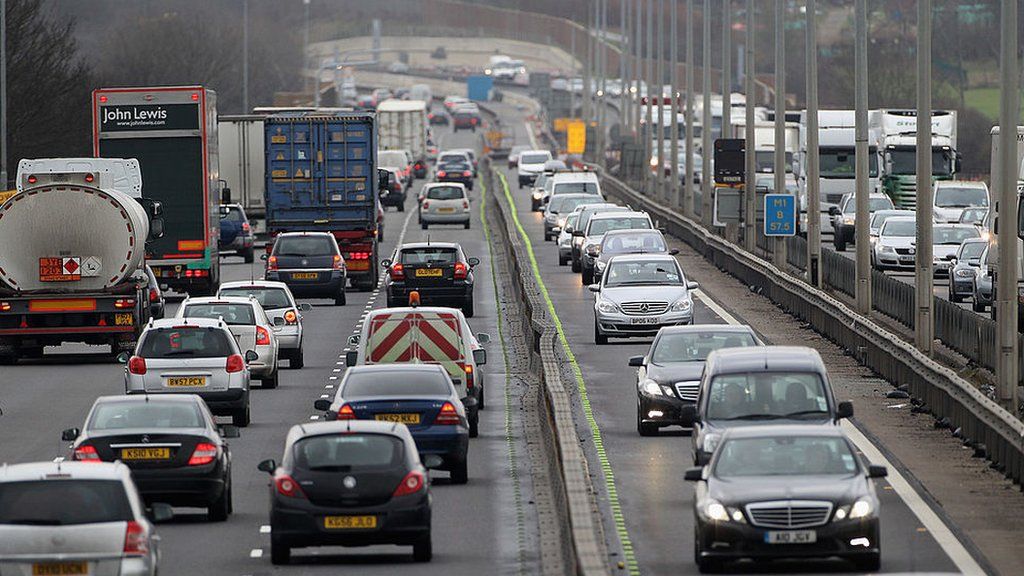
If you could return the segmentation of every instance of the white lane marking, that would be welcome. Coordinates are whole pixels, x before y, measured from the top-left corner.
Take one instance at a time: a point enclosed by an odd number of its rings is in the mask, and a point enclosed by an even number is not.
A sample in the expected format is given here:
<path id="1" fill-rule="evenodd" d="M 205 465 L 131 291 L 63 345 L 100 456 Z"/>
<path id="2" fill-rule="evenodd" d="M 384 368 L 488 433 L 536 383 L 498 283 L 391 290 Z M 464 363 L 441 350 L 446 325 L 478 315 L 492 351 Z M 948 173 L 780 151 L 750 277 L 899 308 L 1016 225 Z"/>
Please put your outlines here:
<path id="1" fill-rule="evenodd" d="M 317 420 L 319 419 L 319 415 L 313 415 L 308 419 L 313 420 Z"/>
<path id="2" fill-rule="evenodd" d="M 57 457 L 53 459 L 53 462 L 56 463 L 60 463 L 64 461 L 65 459 L 62 455 L 61 457 Z"/>
<path id="3" fill-rule="evenodd" d="M 261 525 L 259 531 L 262 534 L 266 534 L 271 532 L 271 526 L 269 525 Z"/>
<path id="4" fill-rule="evenodd" d="M 850 439 L 871 463 L 883 465 L 888 469 L 887 480 L 899 497 L 963 574 L 985 574 L 980 566 L 947 526 L 909 483 L 901 473 L 868 438 L 849 422 L 844 420 L 840 423 L 844 431 Z M 715 313 L 729 324 L 740 324 L 737 318 L 727 311 L 704 292 L 697 290 L 693 293 Z"/>
<path id="5" fill-rule="evenodd" d="M 338 373 L 342 371 L 339 369 L 332 369 L 333 374 L 334 373 Z"/>
<path id="6" fill-rule="evenodd" d="M 263 550 L 259 548 L 255 548 L 250 551 L 249 557 L 252 558 L 261 558 L 263 554 Z"/>
<path id="7" fill-rule="evenodd" d="M 523 122 L 531 145 L 533 149 L 538 149 L 538 145 L 535 136 L 534 136 L 531 124 L 528 122 Z"/>
<path id="8" fill-rule="evenodd" d="M 323 394 L 319 397 L 322 399 L 327 399 L 331 397 L 327 394 Z"/>

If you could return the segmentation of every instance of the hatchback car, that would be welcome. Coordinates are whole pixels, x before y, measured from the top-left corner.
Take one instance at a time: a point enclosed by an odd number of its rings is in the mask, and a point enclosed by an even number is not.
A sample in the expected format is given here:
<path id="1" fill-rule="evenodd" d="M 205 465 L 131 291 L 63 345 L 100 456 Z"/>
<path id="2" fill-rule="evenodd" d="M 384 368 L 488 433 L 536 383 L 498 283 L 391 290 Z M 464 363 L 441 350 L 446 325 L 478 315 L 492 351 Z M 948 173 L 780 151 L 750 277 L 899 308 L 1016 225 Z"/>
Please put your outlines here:
<path id="1" fill-rule="evenodd" d="M 690 291 L 698 288 L 698 283 L 687 281 L 674 256 L 653 255 L 626 255 L 613 257 L 609 262 L 601 284 L 592 284 L 588 287 L 595 294 L 594 342 L 599 345 L 607 344 L 609 338 L 648 337 L 653 336 L 664 326 L 691 324 L 693 320 L 693 303 Z"/>
<path id="2" fill-rule="evenodd" d="M 271 475 L 270 496 L 271 563 L 288 564 L 292 549 L 313 546 L 362 546 L 382 544 L 412 545 L 414 560 L 424 562 L 431 560 L 431 502 L 428 473 L 420 461 L 415 441 L 405 425 L 389 422 L 348 420 L 337 422 L 316 422 L 293 426 L 288 433 L 281 462 L 266 459 L 257 468 Z"/>
<path id="3" fill-rule="evenodd" d="M 464 185 L 468 190 L 473 190 L 473 171 L 472 166 L 467 160 L 447 160 L 438 162 L 435 171 L 435 181 L 445 183 L 458 183 Z"/>
<path id="4" fill-rule="evenodd" d="M 847 244 L 854 244 L 856 237 L 855 233 L 856 217 L 856 198 L 852 195 L 846 195 L 843 200 L 840 207 L 832 207 L 829 213 L 833 228 L 833 244 L 837 251 L 845 251 Z M 879 210 L 893 210 L 894 206 L 891 199 L 883 194 L 871 194 L 868 201 L 869 207 L 869 215 Z"/>
<path id="5" fill-rule="evenodd" d="M 311 312 L 312 307 L 307 303 L 298 304 L 285 283 L 260 280 L 222 282 L 217 297 L 234 297 L 253 298 L 257 300 L 272 323 L 279 348 L 279 359 L 288 359 L 290 368 L 300 369 L 304 365 L 302 312 Z"/>
<path id="6" fill-rule="evenodd" d="M 252 350 L 241 352 L 233 335 L 225 321 L 205 318 L 172 319 L 151 321 L 143 331 L 133 356 L 126 358 L 124 354 L 118 358 L 126 362 L 125 381 L 126 394 L 197 394 L 204 400 L 214 414 L 231 416 L 234 425 L 247 426 L 250 421 L 250 374 L 245 362 L 256 359 L 256 352 Z"/>
<path id="7" fill-rule="evenodd" d="M 914 217 L 916 213 L 914 211 L 897 209 L 891 210 L 879 210 L 873 213 L 869 221 L 869 240 L 873 246 L 877 239 L 881 227 L 887 219 L 894 217 Z"/>
<path id="8" fill-rule="evenodd" d="M 677 425 L 689 430 L 693 424 L 692 419 L 683 417 L 683 406 L 693 406 L 698 396 L 701 375 L 707 355 L 718 349 L 761 345 L 750 326 L 716 324 L 667 327 L 659 330 L 647 354 L 629 358 L 629 365 L 637 368 L 637 431 L 642 436 L 656 435 L 661 427 Z"/>
<path id="9" fill-rule="evenodd" d="M 576 223 L 573 228 L 573 235 L 571 247 L 571 270 L 574 272 L 581 272 L 581 265 L 584 243 L 586 236 L 586 231 L 589 221 L 595 214 L 607 212 L 632 212 L 631 208 L 610 203 L 599 203 L 597 204 L 589 204 L 581 207 L 579 216 Z"/>
<path id="10" fill-rule="evenodd" d="M 727 561 L 749 559 L 757 561 L 796 558 L 841 558 L 852 562 L 859 571 L 876 572 L 880 567 L 879 501 L 872 480 L 888 475 L 885 467 L 866 464 L 838 427 L 770 426 L 728 430 L 708 466 L 686 470 L 685 479 L 697 482 L 694 499 L 695 535 L 695 560 L 701 572 L 715 572 Z"/>
<path id="11" fill-rule="evenodd" d="M 983 226 L 988 212 L 988 208 L 965 208 L 962 212 L 958 222 L 962 224 L 972 224 L 978 226 Z"/>
<path id="12" fill-rule="evenodd" d="M 598 256 L 594 263 L 593 272 L 594 281 L 599 282 L 610 259 L 616 255 L 629 254 L 665 254 L 674 255 L 678 254 L 678 249 L 669 249 L 663 234 L 660 230 L 647 230 L 625 229 L 609 231 L 605 234 L 597 251 Z"/>
<path id="13" fill-rule="evenodd" d="M 952 261 L 952 265 L 948 287 L 948 299 L 953 302 L 961 302 L 966 298 L 973 297 L 974 280 L 980 269 L 980 260 L 982 254 L 988 246 L 988 241 L 982 238 L 972 238 L 964 241 L 959 247 Z"/>
<path id="14" fill-rule="evenodd" d="M 817 351 L 807 347 L 785 346 L 762 346 L 758 347 L 721 349 L 711 352 L 707 358 L 696 405 L 683 408 L 686 417 L 694 421 L 692 439 L 695 465 L 706 464 L 717 447 L 725 431 L 731 428 L 763 425 L 767 422 L 813 426 L 837 425 L 841 419 L 852 417 L 854 408 L 850 402 L 836 402 L 825 365 Z"/>
<path id="15" fill-rule="evenodd" d="M 439 242 L 407 243 L 399 247 L 390 258 L 380 262 L 388 273 L 385 282 L 387 307 L 402 306 L 408 304 L 410 291 L 419 292 L 420 302 L 425 305 L 451 305 L 459 307 L 468 318 L 474 315 L 474 299 L 473 292 L 475 280 L 473 270 L 479 263 L 478 258 L 467 258 L 459 243 Z"/>
<path id="16" fill-rule="evenodd" d="M 453 130 L 456 133 L 461 130 L 468 130 L 475 132 L 481 121 L 479 114 L 468 109 L 457 108 L 451 113 Z"/>
<path id="17" fill-rule="evenodd" d="M 450 124 L 449 117 L 447 113 L 443 111 L 436 110 L 428 113 L 428 121 L 431 126 L 438 125 L 447 126 Z"/>
<path id="18" fill-rule="evenodd" d="M 379 168 L 393 168 L 397 171 L 398 179 L 405 188 L 412 184 L 413 176 L 412 172 L 413 166 L 413 159 L 407 150 L 377 150 L 377 163 Z"/>
<path id="19" fill-rule="evenodd" d="M 469 431 L 466 413 L 458 394 L 446 370 L 439 365 L 409 364 L 383 364 L 371 366 L 356 366 L 347 370 L 338 387 L 333 400 L 320 399 L 315 402 L 314 408 L 325 413 L 325 420 L 373 420 L 405 424 L 412 434 L 421 457 L 425 461 L 430 456 L 437 456 L 436 461 L 427 463 L 427 467 L 448 470 L 453 484 L 465 484 L 468 480 L 468 463 Z"/>
<path id="20" fill-rule="evenodd" d="M 543 209 L 544 217 L 544 239 L 548 240 L 557 237 L 565 223 L 566 216 L 579 206 L 605 202 L 601 198 L 588 194 L 564 194 L 548 203 Z"/>
<path id="21" fill-rule="evenodd" d="M 400 212 L 404 212 L 404 207 L 407 195 L 406 186 L 402 181 L 400 172 L 397 168 L 391 167 L 382 168 L 390 174 L 387 188 L 381 191 L 379 198 L 382 207 L 385 208 L 389 206 L 394 207 Z"/>
<path id="22" fill-rule="evenodd" d="M 159 539 L 133 482 L 129 468 L 121 463 L 40 462 L 0 466 L 0 569 L 5 573 L 32 575 L 71 575 L 116 574 L 124 576 L 156 576 L 160 557 Z M 155 505 L 152 514 L 155 522 L 171 518 L 170 508 L 165 505 Z"/>
<path id="23" fill-rule="evenodd" d="M 220 239 L 219 248 L 222 255 L 226 252 L 233 252 L 242 257 L 246 263 L 252 263 L 254 259 L 254 249 L 255 235 L 243 207 L 239 204 L 225 204 L 220 206 Z"/>
<path id="24" fill-rule="evenodd" d="M 511 170 L 517 168 L 518 164 L 518 159 L 522 152 L 526 151 L 531 150 L 531 147 L 527 145 L 516 145 L 511 148 L 509 153 L 508 160 L 508 169 Z"/>
<path id="25" fill-rule="evenodd" d="M 276 329 L 256 299 L 247 297 L 203 297 L 199 298 L 188 298 L 179 306 L 175 317 L 179 319 L 196 318 L 223 319 L 241 349 L 255 351 L 257 357 L 247 362 L 251 376 L 260 380 L 263 388 L 276 388 L 279 382 L 278 373 L 278 364 L 279 344 L 276 337 Z"/>
<path id="26" fill-rule="evenodd" d="M 942 223 L 959 223 L 963 210 L 971 208 L 979 208 L 987 210 L 990 196 L 987 184 L 981 181 L 941 180 L 934 183 L 934 196 L 933 217 L 935 222 Z"/>
<path id="27" fill-rule="evenodd" d="M 159 319 L 163 318 L 165 314 L 166 301 L 158 280 L 155 275 L 151 267 L 147 265 L 145 268 L 147 279 L 147 296 L 150 308 L 150 315 L 152 318 Z"/>
<path id="28" fill-rule="evenodd" d="M 434 183 L 425 185 L 420 195 L 422 199 L 419 204 L 419 221 L 423 230 L 428 229 L 430 224 L 460 224 L 466 229 L 470 229 L 470 201 L 469 196 L 464 185 L 456 183 L 447 184 Z"/>
<path id="29" fill-rule="evenodd" d="M 583 238 L 580 263 L 582 284 L 588 285 L 594 282 L 596 261 L 599 257 L 603 238 L 606 233 L 617 230 L 654 230 L 653 224 L 647 212 L 616 212 L 614 213 L 600 213 L 595 215 L 589 220 Z"/>
<path id="30" fill-rule="evenodd" d="M 62 440 L 71 442 L 71 460 L 90 463 L 122 461 L 130 468 L 136 487 L 146 502 L 159 502 L 174 506 L 205 507 L 211 521 L 225 521 L 232 512 L 231 461 L 227 438 L 238 437 L 238 429 L 233 426 L 218 426 L 206 405 L 198 395 L 183 394 L 157 397 L 139 396 L 102 396 L 95 401 L 82 428 L 69 428 L 62 433 Z"/>
<path id="31" fill-rule="evenodd" d="M 345 262 L 333 235 L 323 232 L 291 232 L 278 235 L 274 243 L 272 251 L 266 258 L 266 267 L 265 280 L 284 282 L 294 294 L 301 297 L 324 297 L 333 298 L 335 305 L 346 305 L 345 289 L 347 273 Z"/>
<path id="32" fill-rule="evenodd" d="M 879 270 L 913 270 L 916 262 L 916 219 L 908 217 L 893 217 L 886 220 L 880 229 L 879 234 L 872 248 L 871 257 L 872 266 Z"/>

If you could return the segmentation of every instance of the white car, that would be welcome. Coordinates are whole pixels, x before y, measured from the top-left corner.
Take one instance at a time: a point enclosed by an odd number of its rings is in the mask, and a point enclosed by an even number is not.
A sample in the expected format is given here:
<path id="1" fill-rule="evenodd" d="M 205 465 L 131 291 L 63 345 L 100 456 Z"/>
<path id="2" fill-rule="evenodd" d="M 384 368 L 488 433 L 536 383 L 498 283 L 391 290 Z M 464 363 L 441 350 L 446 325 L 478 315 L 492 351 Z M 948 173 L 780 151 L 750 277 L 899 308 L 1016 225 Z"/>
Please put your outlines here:
<path id="1" fill-rule="evenodd" d="M 465 229 L 469 229 L 471 213 L 469 196 L 464 185 L 460 183 L 451 183 L 439 182 L 426 184 L 420 194 L 419 211 L 419 222 L 422 229 L 427 230 L 430 224 L 461 224 Z"/>
<path id="2" fill-rule="evenodd" d="M 886 220 L 881 227 L 877 238 L 872 248 L 872 266 L 879 270 L 914 270 L 916 258 L 916 217 L 891 217 Z"/>
<path id="3" fill-rule="evenodd" d="M 127 466 L 120 462 L 107 463 L 65 462 L 24 463 L 0 467 L 0 559 L 2 574 L 40 575 L 77 574 L 87 575 L 116 574 L 123 576 L 154 576 L 157 572 L 160 556 L 159 541 Z M 154 521 L 168 520 L 172 514 L 168 504 L 153 504 L 152 511 Z"/>
<path id="4" fill-rule="evenodd" d="M 544 163 L 552 159 L 551 151 L 534 149 L 521 152 L 519 156 L 517 171 L 519 188 L 523 188 L 526 185 L 532 185 L 538 174 L 543 172 Z"/>
<path id="5" fill-rule="evenodd" d="M 260 304 L 273 325 L 275 335 L 279 345 L 279 359 L 288 359 L 290 368 L 300 369 L 304 366 L 302 313 L 312 311 L 312 306 L 307 303 L 298 304 L 286 283 L 263 280 L 254 280 L 250 281 L 223 282 L 217 295 L 219 298 L 230 297 L 255 298 Z"/>
<path id="6" fill-rule="evenodd" d="M 252 377 L 259 379 L 263 388 L 276 388 L 278 384 L 278 366 L 279 344 L 273 324 L 256 298 L 252 297 L 200 297 L 198 298 L 186 298 L 178 308 L 176 318 L 196 318 L 223 319 L 238 343 L 240 350 L 254 350 L 257 356 L 247 363 Z"/>
<path id="7" fill-rule="evenodd" d="M 989 188 L 983 181 L 967 181 L 947 180 L 945 181 L 937 181 L 934 186 L 933 220 L 937 223 L 958 223 L 964 210 L 968 208 L 989 208 Z"/>

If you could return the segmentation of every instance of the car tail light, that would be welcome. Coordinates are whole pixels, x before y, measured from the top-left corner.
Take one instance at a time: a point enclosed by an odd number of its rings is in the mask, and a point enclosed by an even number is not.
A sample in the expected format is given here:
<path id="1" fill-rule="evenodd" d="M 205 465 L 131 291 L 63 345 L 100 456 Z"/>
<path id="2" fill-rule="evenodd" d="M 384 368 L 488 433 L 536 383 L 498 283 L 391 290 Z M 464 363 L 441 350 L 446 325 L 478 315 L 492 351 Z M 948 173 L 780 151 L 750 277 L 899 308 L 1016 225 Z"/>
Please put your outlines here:
<path id="1" fill-rule="evenodd" d="M 290 476 L 286 474 L 281 474 L 274 477 L 274 481 L 277 492 L 284 496 L 294 498 L 305 498 L 305 495 L 296 481 Z"/>
<path id="2" fill-rule="evenodd" d="M 464 200 L 463 203 L 463 207 L 464 209 L 468 209 L 469 208 L 469 204 L 468 201 Z"/>
<path id="3" fill-rule="evenodd" d="M 74 449 L 74 453 L 73 457 L 74 461 L 97 463 L 101 461 L 96 448 L 90 445 L 80 445 Z"/>
<path id="4" fill-rule="evenodd" d="M 11 310 L 12 309 L 12 305 L 8 302 L 0 302 L 0 311 L 6 312 Z"/>
<path id="5" fill-rule="evenodd" d="M 292 310 L 289 310 L 284 314 L 284 318 L 287 324 L 293 325 L 297 324 L 298 317 L 296 311 Z"/>
<path id="6" fill-rule="evenodd" d="M 209 464 L 214 461 L 218 454 L 218 449 L 213 443 L 198 443 L 188 461 L 188 466 L 197 466 Z"/>
<path id="7" fill-rule="evenodd" d="M 339 410 L 336 416 L 336 420 L 353 420 L 357 418 L 351 406 L 347 404 L 343 404 Z"/>
<path id="8" fill-rule="evenodd" d="M 243 357 L 238 354 L 229 355 L 226 361 L 226 371 L 229 373 L 234 373 L 241 372 L 245 367 L 245 362 Z"/>
<path id="9" fill-rule="evenodd" d="M 426 480 L 424 474 L 417 470 L 413 470 L 406 475 L 393 493 L 393 497 L 412 495 L 418 493 L 424 489 L 426 485 Z"/>
<path id="10" fill-rule="evenodd" d="M 272 255 L 268 257 L 267 264 L 267 271 L 278 271 L 278 261 L 277 257 Z"/>
<path id="11" fill-rule="evenodd" d="M 115 300 L 114 305 L 115 308 L 119 309 L 134 308 L 136 302 L 134 298 L 120 298 Z"/>
<path id="12" fill-rule="evenodd" d="M 159 301 L 159 294 L 157 290 L 158 289 L 152 288 L 149 291 L 149 296 L 148 296 L 150 303 L 154 303 Z"/>
<path id="13" fill-rule="evenodd" d="M 464 177 L 471 177 L 472 173 L 471 171 L 464 171 L 463 174 Z"/>
<path id="14" fill-rule="evenodd" d="M 144 527 L 139 523 L 133 520 L 129 520 L 126 525 L 126 530 L 123 551 L 124 555 L 139 556 L 143 556 L 147 555 L 149 551 L 148 536 Z"/>
<path id="15" fill-rule="evenodd" d="M 132 356 L 129 360 L 127 365 L 129 373 L 137 375 L 145 375 L 147 372 L 146 362 L 144 358 L 137 356 Z"/>
<path id="16" fill-rule="evenodd" d="M 399 263 L 396 263 L 391 266 L 389 273 L 392 280 L 404 280 L 405 277 L 403 264 Z"/>
<path id="17" fill-rule="evenodd" d="M 243 231 L 245 231 L 247 232 L 251 230 L 250 224 L 247 222 L 243 222 L 241 227 Z"/>
<path id="18" fill-rule="evenodd" d="M 421 162 L 417 162 L 415 165 L 415 169 L 417 170 L 421 170 L 423 169 L 423 165 Z"/>
<path id="19" fill-rule="evenodd" d="M 476 118 L 472 118 L 471 120 L 471 124 L 476 125 L 478 123 L 478 119 Z"/>
<path id="20" fill-rule="evenodd" d="M 435 419 L 435 425 L 458 425 L 460 422 L 460 417 L 454 405 L 450 402 L 445 402 Z"/>
<path id="21" fill-rule="evenodd" d="M 447 173 L 445 173 L 447 172 L 442 170 L 437 172 L 437 176 L 441 178 L 442 178 L 446 177 Z"/>
<path id="22" fill-rule="evenodd" d="M 261 326 L 256 326 L 256 346 L 270 346 L 270 338 L 269 331 L 265 328 Z"/>
<path id="23" fill-rule="evenodd" d="M 466 386 L 468 390 L 474 388 L 474 370 L 472 365 L 468 364 L 464 365 L 464 370 L 466 377 Z"/>
<path id="24" fill-rule="evenodd" d="M 333 256 L 333 262 L 332 266 L 334 270 L 343 270 L 344 262 L 342 256 L 337 254 Z"/>
<path id="25" fill-rule="evenodd" d="M 422 204 L 422 208 L 424 209 L 428 209 L 430 205 L 429 201 L 425 200 L 424 200 Z"/>
<path id="26" fill-rule="evenodd" d="M 468 269 L 466 265 L 461 262 L 456 262 L 454 268 L 454 279 L 461 280 L 466 279 L 468 273 Z"/>

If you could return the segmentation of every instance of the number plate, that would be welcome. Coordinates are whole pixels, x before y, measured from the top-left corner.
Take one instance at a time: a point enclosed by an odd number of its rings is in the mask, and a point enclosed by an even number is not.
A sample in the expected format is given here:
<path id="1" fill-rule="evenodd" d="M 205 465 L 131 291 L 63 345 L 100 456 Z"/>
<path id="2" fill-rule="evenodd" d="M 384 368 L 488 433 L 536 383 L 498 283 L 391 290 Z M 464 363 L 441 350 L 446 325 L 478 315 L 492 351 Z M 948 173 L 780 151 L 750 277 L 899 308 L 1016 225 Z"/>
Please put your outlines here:
<path id="1" fill-rule="evenodd" d="M 122 448 L 120 456 L 121 460 L 166 460 L 170 459 L 171 455 L 169 448 Z"/>
<path id="2" fill-rule="evenodd" d="M 33 576 L 56 576 L 79 575 L 89 575 L 89 566 L 88 562 L 59 562 L 57 563 L 39 563 L 33 564 L 32 573 Z"/>
<path id="3" fill-rule="evenodd" d="M 654 317 L 643 317 L 631 318 L 631 324 L 638 325 L 652 325 L 659 324 L 661 319 L 659 315 Z"/>
<path id="4" fill-rule="evenodd" d="M 132 313 L 115 313 L 115 325 L 120 326 L 129 326 L 133 325 L 134 321 Z"/>
<path id="5" fill-rule="evenodd" d="M 455 212 L 455 208 L 451 207 L 442 207 L 438 208 L 438 213 L 451 213 Z"/>
<path id="6" fill-rule="evenodd" d="M 816 531 L 812 530 L 795 530 L 793 531 L 769 531 L 764 534 L 764 541 L 769 544 L 810 544 L 816 542 Z"/>
<path id="7" fill-rule="evenodd" d="M 290 277 L 294 280 L 315 280 L 319 277 L 318 273 L 312 272 L 304 272 L 300 273 L 292 273 Z"/>
<path id="8" fill-rule="evenodd" d="M 373 529 L 377 527 L 377 516 L 326 516 L 324 519 L 324 527 L 328 529 Z"/>
<path id="9" fill-rule="evenodd" d="M 166 385 L 169 387 L 202 387 L 206 386 L 206 377 L 168 377 Z"/>
<path id="10" fill-rule="evenodd" d="M 377 414 L 375 417 L 376 420 L 381 421 L 393 422 L 407 424 L 419 424 L 421 420 L 420 414 L 412 413 L 413 414 L 406 413 L 404 414 Z"/>
<path id="11" fill-rule="evenodd" d="M 417 277 L 441 277 L 443 274 L 443 270 L 439 268 L 437 269 L 428 268 L 424 269 L 422 268 L 416 270 L 415 275 Z"/>

